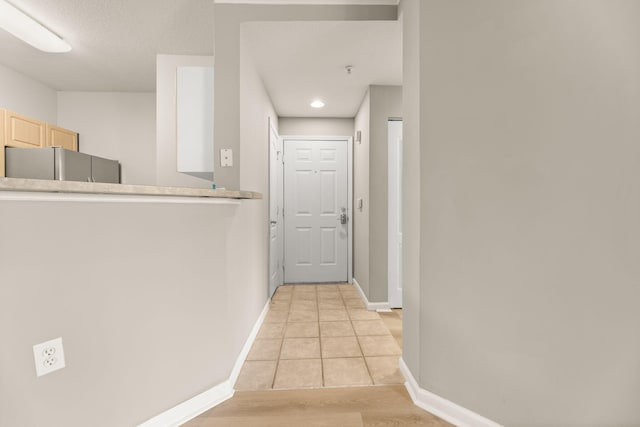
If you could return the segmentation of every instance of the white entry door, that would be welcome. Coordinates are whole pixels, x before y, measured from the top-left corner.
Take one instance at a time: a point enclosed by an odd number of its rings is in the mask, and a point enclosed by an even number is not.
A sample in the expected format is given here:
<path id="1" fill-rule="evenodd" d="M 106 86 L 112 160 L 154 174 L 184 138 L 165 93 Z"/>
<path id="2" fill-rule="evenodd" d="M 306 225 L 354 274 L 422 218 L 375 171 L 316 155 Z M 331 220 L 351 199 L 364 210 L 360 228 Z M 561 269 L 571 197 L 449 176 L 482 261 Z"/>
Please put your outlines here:
<path id="1" fill-rule="evenodd" d="M 269 255 L 269 296 L 273 295 L 278 286 L 282 285 L 284 280 L 284 229 L 283 216 L 284 212 L 283 207 L 283 180 L 284 176 L 283 163 L 283 142 L 270 122 L 269 129 L 270 161 L 269 202 L 270 213 L 269 240 L 270 244 Z"/>
<path id="2" fill-rule="evenodd" d="M 285 283 L 295 283 L 348 282 L 348 141 L 344 140 L 284 140 L 285 160 Z"/>

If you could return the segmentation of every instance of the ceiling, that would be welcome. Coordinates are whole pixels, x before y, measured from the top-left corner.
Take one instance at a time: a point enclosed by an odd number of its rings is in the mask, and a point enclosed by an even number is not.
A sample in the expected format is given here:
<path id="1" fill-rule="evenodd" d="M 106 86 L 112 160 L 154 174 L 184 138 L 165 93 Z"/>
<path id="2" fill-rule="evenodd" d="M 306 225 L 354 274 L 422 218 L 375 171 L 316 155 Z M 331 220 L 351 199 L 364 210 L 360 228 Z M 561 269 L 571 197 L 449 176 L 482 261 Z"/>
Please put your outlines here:
<path id="1" fill-rule="evenodd" d="M 13 4 L 49 28 L 71 44 L 73 51 L 63 54 L 50 54 L 41 52 L 18 40 L 0 29 L 0 63 L 58 90 L 67 91 L 155 91 L 156 54 L 213 55 L 213 0 L 8 0 Z"/>
<path id="2" fill-rule="evenodd" d="M 73 48 L 71 52 L 63 54 L 42 53 L 0 29 L 0 63 L 59 91 L 104 91 L 155 92 L 156 54 L 197 55 L 214 55 L 213 25 L 214 1 L 207 0 L 8 0 L 13 4 L 42 23 L 70 43 Z M 243 25 L 258 68 L 279 115 L 286 117 L 354 117 L 369 84 L 401 84 L 401 26 L 395 21 L 358 22 L 260 22 Z M 323 0 L 318 3 L 393 4 L 396 0 Z M 313 109 L 308 105 L 315 96 L 324 99 L 327 105 L 322 111 Z M 344 69 L 348 64 L 354 67 L 349 76 Z"/>
<path id="3" fill-rule="evenodd" d="M 284 117 L 355 117 L 369 85 L 402 85 L 402 28 L 398 21 L 356 21 L 350 22 L 263 22 L 247 24 L 243 27 L 257 68 L 262 77 L 278 115 Z M 322 109 L 313 109 L 309 104 L 315 98 L 321 98 L 327 105 Z M 346 72 L 346 66 L 352 66 L 351 75 Z"/>

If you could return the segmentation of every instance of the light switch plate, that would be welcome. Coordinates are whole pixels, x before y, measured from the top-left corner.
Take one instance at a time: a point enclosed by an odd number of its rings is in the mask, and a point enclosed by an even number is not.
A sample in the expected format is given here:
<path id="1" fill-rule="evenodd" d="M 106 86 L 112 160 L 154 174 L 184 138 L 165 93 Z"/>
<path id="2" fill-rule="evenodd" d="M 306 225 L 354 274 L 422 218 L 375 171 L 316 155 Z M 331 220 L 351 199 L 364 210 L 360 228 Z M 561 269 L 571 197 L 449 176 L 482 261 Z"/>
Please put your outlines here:
<path id="1" fill-rule="evenodd" d="M 232 149 L 221 149 L 220 152 L 220 159 L 221 167 L 232 167 L 233 165 L 233 158 Z"/>

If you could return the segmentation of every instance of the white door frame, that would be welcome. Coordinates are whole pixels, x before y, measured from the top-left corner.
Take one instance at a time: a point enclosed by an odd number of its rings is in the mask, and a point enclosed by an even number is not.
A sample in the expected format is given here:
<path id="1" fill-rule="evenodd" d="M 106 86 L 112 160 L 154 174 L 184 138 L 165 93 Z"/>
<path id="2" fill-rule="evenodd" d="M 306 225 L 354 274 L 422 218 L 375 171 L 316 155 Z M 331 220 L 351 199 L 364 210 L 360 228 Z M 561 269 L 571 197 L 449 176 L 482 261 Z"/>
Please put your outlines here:
<path id="1" fill-rule="evenodd" d="M 348 283 L 351 284 L 353 280 L 353 172 L 353 137 L 349 136 L 306 136 L 287 135 L 281 137 L 284 146 L 285 141 L 290 140 L 317 141 L 347 141 L 347 147 L 348 157 L 347 174 L 348 178 L 347 209 L 348 225 L 347 223 L 348 237 L 348 274 L 347 272 Z M 284 220 L 286 223 L 286 216 Z"/>
<path id="2" fill-rule="evenodd" d="M 400 133 L 402 131 L 402 119 L 390 118 L 388 121 L 388 135 L 387 139 L 388 143 L 388 303 L 391 308 L 402 308 L 402 290 L 403 286 L 402 279 L 402 177 L 402 132 L 400 138 L 396 138 L 392 133 L 392 124 L 400 123 Z"/>
<path id="3" fill-rule="evenodd" d="M 284 224 L 282 220 L 283 214 L 283 205 L 280 206 L 280 212 L 276 212 L 276 219 L 272 218 L 271 211 L 273 198 L 283 200 L 283 187 L 278 188 L 276 177 L 276 184 L 272 186 L 272 167 L 275 161 L 279 166 L 281 175 L 283 171 L 282 157 L 274 159 L 272 155 L 271 138 L 272 132 L 280 142 L 280 148 L 283 147 L 283 141 L 273 124 L 270 117 L 268 123 L 269 164 L 269 174 L 268 199 L 267 203 L 268 213 L 267 217 L 268 225 L 267 227 L 268 249 L 269 254 L 268 259 L 268 278 L 267 282 L 268 290 L 268 295 L 271 297 L 277 288 L 283 284 L 284 278 L 284 270 L 283 266 L 284 258 Z M 272 290 L 272 276 L 274 272 L 272 270 L 272 262 L 274 257 L 279 257 L 280 261 L 279 265 L 281 270 L 278 273 L 279 281 Z M 280 253 L 273 253 L 271 244 L 272 238 L 272 221 L 277 221 L 276 229 L 278 244 L 275 250 Z M 276 189 L 272 194 L 272 188 Z M 283 154 L 281 149 L 280 155 Z"/>

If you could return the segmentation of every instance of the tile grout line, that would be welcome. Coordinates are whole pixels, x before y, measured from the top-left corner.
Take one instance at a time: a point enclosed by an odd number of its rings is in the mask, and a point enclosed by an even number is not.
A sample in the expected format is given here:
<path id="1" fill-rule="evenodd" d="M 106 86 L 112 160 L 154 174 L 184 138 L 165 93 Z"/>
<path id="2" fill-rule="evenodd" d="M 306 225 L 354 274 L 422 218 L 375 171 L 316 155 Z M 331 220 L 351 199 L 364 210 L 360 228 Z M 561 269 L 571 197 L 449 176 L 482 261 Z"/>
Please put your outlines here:
<path id="1" fill-rule="evenodd" d="M 284 327 L 281 338 L 281 342 L 280 347 L 276 361 L 276 364 L 271 385 L 271 390 L 275 389 L 275 383 L 277 375 L 279 368 L 280 359 L 284 342 L 284 338 L 286 331 L 288 323 L 288 317 L 291 310 L 291 306 L 293 295 L 293 291 L 290 297 L 287 309 L 287 319 L 285 320 Z"/>
<path id="2" fill-rule="evenodd" d="M 359 336 L 353 324 L 353 320 L 348 310 L 347 311 L 348 315 L 351 326 L 353 328 L 357 343 L 359 348 L 362 355 L 362 358 L 365 364 L 370 381 L 372 386 L 376 384 L 375 383 L 365 356 L 359 338 Z M 341 293 L 342 298 L 344 303 L 344 297 Z M 345 302 L 345 306 L 346 308 L 346 304 Z"/>
<path id="3" fill-rule="evenodd" d="M 316 310 L 317 316 L 318 338 L 320 355 L 321 369 L 321 386 L 322 388 L 326 387 L 325 375 L 324 360 L 322 350 L 322 335 L 320 327 L 320 311 L 319 306 L 320 302 L 319 299 L 318 290 L 316 287 Z"/>

